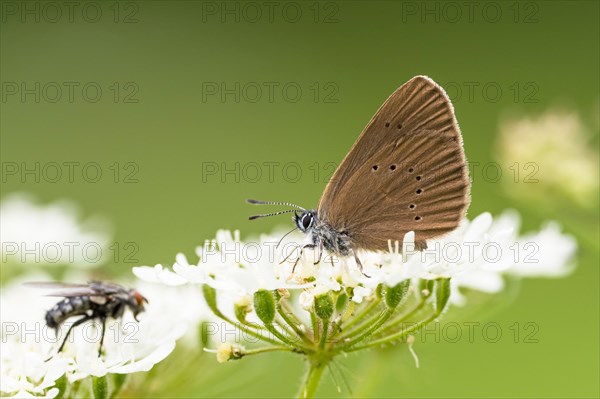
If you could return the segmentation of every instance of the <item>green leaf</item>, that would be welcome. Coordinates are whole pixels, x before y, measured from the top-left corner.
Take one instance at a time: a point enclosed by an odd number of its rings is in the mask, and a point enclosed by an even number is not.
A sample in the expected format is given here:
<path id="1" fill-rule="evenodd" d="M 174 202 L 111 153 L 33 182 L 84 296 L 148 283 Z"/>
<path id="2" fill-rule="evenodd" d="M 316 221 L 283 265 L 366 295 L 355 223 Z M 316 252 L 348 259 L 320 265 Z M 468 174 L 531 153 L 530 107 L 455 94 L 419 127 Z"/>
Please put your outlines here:
<path id="1" fill-rule="evenodd" d="M 217 305 L 217 299 L 216 290 L 212 287 L 206 284 L 205 283 L 202 287 L 203 294 L 206 302 L 208 306 L 214 314 L 218 316 L 222 314 L 221 313 L 218 308 Z"/>
<path id="2" fill-rule="evenodd" d="M 274 320 L 276 309 L 275 300 L 274 296 L 272 292 L 267 290 L 258 290 L 254 295 L 254 307 L 257 315 L 261 321 L 265 324 L 270 324 Z"/>
<path id="3" fill-rule="evenodd" d="M 108 385 L 107 380 L 105 376 L 101 377 L 92 377 L 92 381 L 94 398 L 97 399 L 107 399 L 108 397 Z"/>
<path id="4" fill-rule="evenodd" d="M 324 294 L 319 296 L 315 297 L 314 306 L 316 315 L 323 320 L 329 320 L 333 314 L 334 310 L 334 305 L 333 300 L 329 294 Z"/>
<path id="5" fill-rule="evenodd" d="M 450 295 L 450 278 L 441 278 L 436 280 L 435 286 L 436 300 L 436 312 L 438 315 L 442 313 L 448 302 Z"/>
<path id="6" fill-rule="evenodd" d="M 406 297 L 410 284 L 410 280 L 408 279 L 401 282 L 393 287 L 387 287 L 385 293 L 385 301 L 388 308 L 393 309 L 397 307 L 402 301 Z"/>

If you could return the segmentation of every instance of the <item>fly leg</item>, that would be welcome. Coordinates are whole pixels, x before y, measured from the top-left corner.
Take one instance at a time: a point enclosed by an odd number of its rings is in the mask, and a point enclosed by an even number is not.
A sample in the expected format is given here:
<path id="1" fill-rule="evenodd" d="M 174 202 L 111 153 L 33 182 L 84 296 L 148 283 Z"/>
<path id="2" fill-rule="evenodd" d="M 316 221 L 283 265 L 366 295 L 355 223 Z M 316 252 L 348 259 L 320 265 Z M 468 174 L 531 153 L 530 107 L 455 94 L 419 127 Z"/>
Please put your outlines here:
<path id="1" fill-rule="evenodd" d="M 74 327 L 75 327 L 89 320 L 93 319 L 93 317 L 91 316 L 86 316 L 80 319 L 79 319 L 70 326 L 64 339 L 57 352 L 58 353 L 60 353 L 64 347 L 69 336 Z"/>
<path id="2" fill-rule="evenodd" d="M 101 332 L 101 338 L 99 347 L 98 352 L 98 357 L 102 356 L 101 355 L 104 339 L 105 335 L 106 325 L 106 317 L 102 317 L 101 320 L 102 327 Z"/>

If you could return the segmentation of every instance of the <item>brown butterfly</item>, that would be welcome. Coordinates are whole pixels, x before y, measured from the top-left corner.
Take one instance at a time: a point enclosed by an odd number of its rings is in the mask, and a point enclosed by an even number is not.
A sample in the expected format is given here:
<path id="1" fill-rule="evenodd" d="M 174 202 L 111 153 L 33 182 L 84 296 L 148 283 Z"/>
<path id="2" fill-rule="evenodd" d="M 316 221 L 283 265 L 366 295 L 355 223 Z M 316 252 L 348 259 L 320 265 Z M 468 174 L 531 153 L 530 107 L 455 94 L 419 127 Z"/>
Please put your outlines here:
<path id="1" fill-rule="evenodd" d="M 416 76 L 396 90 L 386 101 L 372 118 L 335 172 L 325 189 L 316 210 L 308 210 L 287 202 L 247 200 L 251 204 L 287 205 L 302 210 L 299 215 L 295 209 L 253 216 L 250 220 L 294 211 L 294 221 L 298 229 L 307 234 L 312 242 L 303 248 L 319 248 L 319 263 L 323 249 L 340 257 L 353 255 L 362 272 L 362 266 L 355 250 L 386 251 L 390 240 L 402 243 L 405 233 L 414 230 L 416 250 L 427 249 L 427 240 L 444 235 L 457 227 L 464 216 L 470 200 L 470 183 L 460 130 L 450 100 L 442 88 L 427 76 Z"/>

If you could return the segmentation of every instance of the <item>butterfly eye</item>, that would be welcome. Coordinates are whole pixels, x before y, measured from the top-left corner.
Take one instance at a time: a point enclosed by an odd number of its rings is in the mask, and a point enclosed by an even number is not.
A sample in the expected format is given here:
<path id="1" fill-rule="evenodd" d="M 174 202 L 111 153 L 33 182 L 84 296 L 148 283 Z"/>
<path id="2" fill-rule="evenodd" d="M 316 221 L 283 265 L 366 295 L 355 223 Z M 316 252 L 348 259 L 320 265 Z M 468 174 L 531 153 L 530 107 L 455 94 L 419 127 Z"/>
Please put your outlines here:
<path id="1" fill-rule="evenodd" d="M 306 215 L 304 215 L 302 219 L 302 224 L 305 230 L 306 229 L 312 224 L 312 215 L 308 214 Z"/>

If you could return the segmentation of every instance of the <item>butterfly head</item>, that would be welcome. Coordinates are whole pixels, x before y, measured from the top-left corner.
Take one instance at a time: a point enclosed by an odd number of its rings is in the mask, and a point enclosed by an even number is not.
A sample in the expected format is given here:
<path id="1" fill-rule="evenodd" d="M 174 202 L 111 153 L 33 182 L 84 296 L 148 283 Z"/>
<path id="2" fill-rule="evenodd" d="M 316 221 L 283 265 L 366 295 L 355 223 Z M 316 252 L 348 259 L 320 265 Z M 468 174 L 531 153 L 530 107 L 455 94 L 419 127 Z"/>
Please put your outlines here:
<path id="1" fill-rule="evenodd" d="M 299 214 L 295 213 L 294 217 L 294 221 L 299 230 L 306 233 L 308 231 L 313 227 L 317 219 L 317 215 L 316 211 L 312 210 L 306 210 Z"/>

